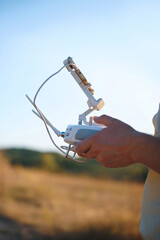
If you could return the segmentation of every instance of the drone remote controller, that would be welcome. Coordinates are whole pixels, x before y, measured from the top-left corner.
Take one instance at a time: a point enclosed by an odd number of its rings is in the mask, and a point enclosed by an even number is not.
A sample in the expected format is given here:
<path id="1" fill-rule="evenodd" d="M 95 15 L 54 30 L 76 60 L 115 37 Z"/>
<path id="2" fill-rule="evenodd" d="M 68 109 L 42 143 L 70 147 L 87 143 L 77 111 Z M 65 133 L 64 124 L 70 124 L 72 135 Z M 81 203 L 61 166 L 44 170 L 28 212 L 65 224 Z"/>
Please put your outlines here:
<path id="1" fill-rule="evenodd" d="M 68 57 L 64 62 L 64 66 L 58 71 L 45 80 L 38 90 L 35 96 L 33 101 L 26 95 L 29 101 L 30 101 L 37 111 L 33 111 L 44 123 L 46 127 L 48 133 L 50 137 L 52 142 L 61 152 L 65 154 L 67 158 L 70 158 L 75 160 L 76 161 L 81 162 L 85 162 L 80 160 L 75 159 L 76 152 L 75 150 L 75 146 L 83 140 L 97 133 L 102 130 L 103 127 L 104 129 L 104 125 L 97 124 L 92 122 L 93 117 L 90 117 L 89 121 L 86 120 L 86 116 L 90 114 L 91 112 L 95 110 L 99 110 L 104 106 L 104 102 L 101 98 L 97 100 L 93 97 L 94 91 L 91 87 L 91 85 L 84 76 L 73 61 L 71 57 Z M 61 71 L 65 66 L 81 88 L 88 98 L 87 105 L 88 103 L 88 110 L 83 113 L 79 115 L 78 124 L 79 125 L 68 125 L 65 132 L 62 132 L 55 128 L 51 123 L 44 115 L 40 110 L 35 103 L 36 98 L 40 90 L 47 81 L 52 77 Z M 63 141 L 69 145 L 67 146 L 61 146 L 61 148 L 58 147 L 53 140 L 53 139 L 48 128 L 49 125 L 50 127 L 58 137 L 61 137 L 65 140 Z M 73 156 L 70 155 L 70 151 L 74 152 Z M 66 149 L 66 152 L 62 151 Z"/>
<path id="2" fill-rule="evenodd" d="M 64 141 L 67 143 L 74 145 L 76 145 L 83 140 L 97 133 L 101 130 L 103 129 L 100 127 L 91 126 L 83 125 L 68 125 L 68 126 L 64 134 Z"/>

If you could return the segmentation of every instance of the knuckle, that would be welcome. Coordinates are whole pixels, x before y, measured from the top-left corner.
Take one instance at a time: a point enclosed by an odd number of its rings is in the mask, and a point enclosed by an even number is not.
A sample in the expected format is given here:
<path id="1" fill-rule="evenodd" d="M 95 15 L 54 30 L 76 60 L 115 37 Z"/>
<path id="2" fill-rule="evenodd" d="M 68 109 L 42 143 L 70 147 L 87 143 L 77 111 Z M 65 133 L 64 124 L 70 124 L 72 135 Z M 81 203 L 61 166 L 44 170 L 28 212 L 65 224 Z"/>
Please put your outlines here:
<path id="1" fill-rule="evenodd" d="M 104 114 L 100 116 L 101 121 L 102 120 L 106 118 L 106 115 Z"/>

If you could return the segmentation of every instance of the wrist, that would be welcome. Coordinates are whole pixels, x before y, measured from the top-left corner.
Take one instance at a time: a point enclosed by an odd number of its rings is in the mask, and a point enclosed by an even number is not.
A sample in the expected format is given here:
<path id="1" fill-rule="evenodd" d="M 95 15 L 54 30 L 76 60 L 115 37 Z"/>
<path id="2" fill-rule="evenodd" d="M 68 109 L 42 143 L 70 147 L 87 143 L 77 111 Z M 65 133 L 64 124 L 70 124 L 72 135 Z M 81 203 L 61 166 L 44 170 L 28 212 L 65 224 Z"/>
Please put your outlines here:
<path id="1" fill-rule="evenodd" d="M 160 138 L 145 134 L 144 133 L 136 132 L 135 136 L 134 145 L 132 153 L 132 158 L 134 163 L 139 163 L 143 164 L 149 168 L 159 173 L 160 173 Z"/>
<path id="2" fill-rule="evenodd" d="M 148 155 L 148 148 L 150 148 L 150 136 L 146 134 L 136 131 L 135 132 L 133 139 L 133 144 L 132 151 L 131 155 L 133 163 L 138 163 L 145 164 L 146 166 L 146 162 Z"/>

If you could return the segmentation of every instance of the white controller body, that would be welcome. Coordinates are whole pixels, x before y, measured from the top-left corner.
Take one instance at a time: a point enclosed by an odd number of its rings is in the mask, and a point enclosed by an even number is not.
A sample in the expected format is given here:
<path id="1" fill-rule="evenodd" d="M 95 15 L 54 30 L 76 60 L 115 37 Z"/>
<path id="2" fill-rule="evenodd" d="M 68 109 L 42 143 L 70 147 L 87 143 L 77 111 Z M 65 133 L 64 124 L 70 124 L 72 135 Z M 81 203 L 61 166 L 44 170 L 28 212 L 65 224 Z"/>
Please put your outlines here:
<path id="1" fill-rule="evenodd" d="M 106 127 L 103 125 L 97 124 L 94 122 L 92 123 L 93 118 L 91 116 L 89 121 L 87 121 L 86 117 L 92 112 L 95 110 L 100 110 L 104 105 L 104 101 L 100 98 L 97 100 L 93 97 L 94 91 L 91 87 L 91 85 L 87 80 L 79 69 L 73 61 L 74 60 L 70 57 L 69 57 L 64 61 L 64 65 L 71 74 L 76 81 L 80 87 L 84 92 L 88 99 L 87 103 L 88 105 L 88 109 L 83 113 L 79 115 L 78 122 L 79 125 L 68 125 L 68 126 L 65 132 L 60 131 L 51 124 L 51 123 L 44 115 L 36 105 L 35 102 L 37 96 L 39 92 L 42 87 L 50 78 L 54 76 L 58 73 L 63 69 L 63 67 L 44 81 L 37 91 L 33 101 L 26 95 L 27 98 L 35 108 L 36 110 L 37 111 L 32 111 L 43 121 L 45 125 L 50 138 L 55 147 L 63 153 L 67 157 L 79 162 L 81 162 L 80 160 L 76 160 L 75 158 L 76 152 L 75 146 L 82 141 L 87 138 L 97 133 Z M 52 138 L 47 126 L 48 124 L 54 132 L 58 137 L 63 137 L 64 141 L 70 145 L 67 146 L 61 146 L 61 149 L 57 146 Z M 73 156 L 70 156 L 69 153 L 71 151 L 75 152 Z M 67 151 L 66 152 L 62 151 L 62 149 Z"/>
<path id="2" fill-rule="evenodd" d="M 72 145 L 77 145 L 79 143 L 83 140 L 97 133 L 102 130 L 105 126 L 101 125 L 97 126 L 83 125 L 68 125 L 64 134 L 64 141 Z"/>

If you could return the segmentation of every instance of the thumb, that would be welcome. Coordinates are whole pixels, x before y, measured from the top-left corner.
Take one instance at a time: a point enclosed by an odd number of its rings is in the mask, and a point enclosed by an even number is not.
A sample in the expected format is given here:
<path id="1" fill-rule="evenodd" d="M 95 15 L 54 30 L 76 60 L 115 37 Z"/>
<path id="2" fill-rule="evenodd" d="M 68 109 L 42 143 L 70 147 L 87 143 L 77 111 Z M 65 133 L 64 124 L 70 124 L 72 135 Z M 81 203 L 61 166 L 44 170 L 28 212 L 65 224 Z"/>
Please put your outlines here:
<path id="1" fill-rule="evenodd" d="M 106 125 L 104 126 L 109 126 L 116 123 L 117 122 L 118 122 L 120 121 L 116 119 L 106 115 L 103 115 L 99 117 L 93 117 L 93 119 L 96 123 Z"/>

